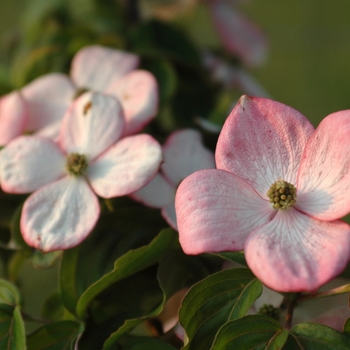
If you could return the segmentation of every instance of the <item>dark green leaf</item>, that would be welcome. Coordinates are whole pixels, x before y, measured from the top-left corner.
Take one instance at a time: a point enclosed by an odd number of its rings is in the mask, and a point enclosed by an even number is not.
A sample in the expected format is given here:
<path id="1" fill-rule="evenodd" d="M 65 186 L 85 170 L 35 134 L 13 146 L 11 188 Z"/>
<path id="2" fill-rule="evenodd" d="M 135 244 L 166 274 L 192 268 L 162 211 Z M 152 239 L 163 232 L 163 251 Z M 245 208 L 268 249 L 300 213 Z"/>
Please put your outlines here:
<path id="1" fill-rule="evenodd" d="M 265 347 L 269 342 L 271 338 L 275 337 L 278 333 L 283 332 L 282 327 L 276 320 L 264 315 L 249 315 L 226 323 L 219 331 L 217 335 L 214 343 L 211 349 L 214 350 L 232 350 L 230 349 L 245 350 L 256 349 L 261 346 Z M 281 340 L 286 336 L 284 332 Z M 268 349 L 279 349 L 276 347 L 274 348 L 265 348 Z"/>
<path id="2" fill-rule="evenodd" d="M 0 303 L 8 304 L 14 306 L 20 306 L 21 302 L 20 292 L 19 291 L 16 286 L 9 282 L 3 279 L 0 279 Z"/>
<path id="3" fill-rule="evenodd" d="M 338 350 L 346 350 L 350 349 L 350 336 L 346 334 L 343 334 L 329 327 L 322 325 L 314 323 L 301 323 L 303 324 L 298 324 L 292 328 L 290 334 L 296 338 L 297 338 L 297 342 L 301 345 L 300 348 L 303 349 Z"/>
<path id="4" fill-rule="evenodd" d="M 275 334 L 275 335 L 270 341 L 266 347 L 266 349 L 264 350 L 281 350 L 285 344 L 289 335 L 289 334 L 288 330 L 282 330 L 284 331 Z"/>
<path id="5" fill-rule="evenodd" d="M 180 323 L 184 328 L 189 339 L 187 346 L 183 349 L 200 350 L 209 349 L 219 328 L 227 322 L 238 317 L 244 316 L 254 302 L 260 295 L 262 291 L 262 285 L 248 269 L 232 269 L 225 270 L 210 276 L 192 287 L 183 300 L 182 306 L 179 313 L 180 319 Z"/>
<path id="6" fill-rule="evenodd" d="M 4 304 L 0 304 L 0 349 L 17 350 L 22 350 L 26 349 L 25 342 L 25 333 L 24 324 L 18 307 L 14 307 L 10 305 Z"/>
<path id="7" fill-rule="evenodd" d="M 169 344 L 162 341 L 158 339 L 146 337 L 129 337 L 124 343 L 122 347 L 122 350 L 176 350 L 176 348 Z"/>
<path id="8" fill-rule="evenodd" d="M 42 327 L 27 337 L 27 350 L 69 350 L 73 348 L 72 345 L 74 341 L 80 332 L 80 327 L 81 327 L 78 323 L 71 321 L 62 321 L 54 323 Z"/>
<path id="9" fill-rule="evenodd" d="M 177 233 L 171 229 L 165 229 L 148 245 L 128 252 L 117 260 L 114 265 L 114 269 L 105 275 L 85 291 L 80 298 L 77 305 L 77 314 L 79 318 L 84 318 L 89 305 L 97 295 L 116 282 L 121 280 L 158 262 L 166 252 L 168 250 L 173 246 L 177 239 Z"/>
<path id="10" fill-rule="evenodd" d="M 342 331 L 350 336 L 350 318 L 348 318 L 345 323 L 344 326 L 344 330 Z"/>

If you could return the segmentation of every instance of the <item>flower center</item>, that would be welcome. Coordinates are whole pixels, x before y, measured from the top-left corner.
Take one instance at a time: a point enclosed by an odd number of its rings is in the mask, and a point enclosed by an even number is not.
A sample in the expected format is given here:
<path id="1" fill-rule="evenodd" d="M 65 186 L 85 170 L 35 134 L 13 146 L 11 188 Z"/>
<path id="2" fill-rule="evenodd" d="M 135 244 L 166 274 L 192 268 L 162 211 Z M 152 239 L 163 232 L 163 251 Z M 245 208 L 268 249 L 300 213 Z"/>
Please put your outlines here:
<path id="1" fill-rule="evenodd" d="M 277 180 L 270 188 L 267 193 L 267 194 L 274 209 L 280 209 L 285 210 L 292 206 L 296 201 L 297 193 L 296 195 L 297 190 L 296 190 L 295 186 L 281 179 Z"/>
<path id="2" fill-rule="evenodd" d="M 79 97 L 86 92 L 90 91 L 89 89 L 84 87 L 81 87 L 77 89 L 73 97 L 73 101 Z"/>
<path id="3" fill-rule="evenodd" d="M 88 166 L 88 162 L 85 155 L 80 154 L 76 153 L 72 153 L 67 157 L 66 168 L 68 172 L 68 173 L 74 176 L 79 176 L 83 174 L 86 170 Z"/>
<path id="4" fill-rule="evenodd" d="M 269 305 L 265 304 L 259 309 L 258 314 L 263 314 L 271 317 L 279 321 L 280 313 L 280 309 L 273 306 L 274 305 Z"/>

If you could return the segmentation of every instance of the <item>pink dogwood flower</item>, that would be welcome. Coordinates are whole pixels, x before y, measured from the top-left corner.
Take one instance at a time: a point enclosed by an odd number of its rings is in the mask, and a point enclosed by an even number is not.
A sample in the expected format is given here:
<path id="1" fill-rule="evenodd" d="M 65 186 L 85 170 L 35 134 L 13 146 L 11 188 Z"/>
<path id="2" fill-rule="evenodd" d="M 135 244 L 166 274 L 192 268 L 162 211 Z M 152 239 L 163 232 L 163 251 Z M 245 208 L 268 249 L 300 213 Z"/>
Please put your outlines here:
<path id="1" fill-rule="evenodd" d="M 193 129 L 185 129 L 171 133 L 163 147 L 164 162 L 161 166 L 161 170 L 150 183 L 131 195 L 132 198 L 148 206 L 156 208 L 161 208 L 162 215 L 172 228 L 177 229 L 175 209 L 175 195 L 178 184 L 186 177 L 197 170 L 211 168 L 215 168 L 215 162 L 213 153 L 204 147 L 201 141 L 201 136 L 199 132 Z"/>
<path id="2" fill-rule="evenodd" d="M 117 98 L 124 109 L 125 124 L 123 136 L 134 134 L 142 129 L 156 114 L 158 106 L 158 89 L 156 80 L 152 74 L 144 70 L 136 69 L 139 63 L 139 57 L 133 54 L 110 48 L 94 45 L 83 48 L 74 56 L 69 77 L 59 73 L 52 73 L 38 78 L 22 88 L 22 94 L 28 105 L 28 119 L 26 130 L 31 131 L 40 130 L 39 135 L 56 138 L 59 132 L 61 120 L 66 110 L 76 97 L 83 92 L 89 90 L 106 94 Z"/>
<path id="3" fill-rule="evenodd" d="M 180 184 L 176 196 L 176 213 L 181 245 L 186 254 L 199 254 L 205 252 L 236 251 L 244 249 L 247 262 L 251 270 L 266 286 L 278 291 L 287 292 L 314 291 L 338 274 L 345 268 L 350 256 L 350 226 L 339 219 L 350 212 L 350 110 L 333 113 L 325 118 L 315 130 L 304 116 L 290 107 L 268 99 L 243 96 L 226 121 L 220 134 L 215 155 L 217 169 L 198 171 L 188 177 Z"/>
<path id="4" fill-rule="evenodd" d="M 227 50 L 229 52 L 241 58 L 244 63 L 251 66 L 256 66 L 263 63 L 267 54 L 267 40 L 259 28 L 240 13 L 235 4 L 238 0 L 205 0 L 208 4 L 213 21 L 223 45 Z"/>
<path id="5" fill-rule="evenodd" d="M 162 158 L 161 147 L 150 135 L 142 134 L 121 138 L 124 126 L 123 110 L 117 99 L 102 94 L 89 92 L 82 95 L 73 103 L 63 118 L 58 143 L 50 139 L 38 136 L 21 136 L 12 141 L 0 152 L 0 172 L 2 189 L 6 192 L 15 193 L 29 193 L 35 191 L 26 200 L 23 207 L 20 223 L 21 230 L 24 240 L 31 246 L 46 252 L 70 248 L 80 243 L 92 230 L 99 216 L 100 209 L 97 196 L 108 198 L 126 195 L 137 190 L 149 182 L 158 171 Z"/>

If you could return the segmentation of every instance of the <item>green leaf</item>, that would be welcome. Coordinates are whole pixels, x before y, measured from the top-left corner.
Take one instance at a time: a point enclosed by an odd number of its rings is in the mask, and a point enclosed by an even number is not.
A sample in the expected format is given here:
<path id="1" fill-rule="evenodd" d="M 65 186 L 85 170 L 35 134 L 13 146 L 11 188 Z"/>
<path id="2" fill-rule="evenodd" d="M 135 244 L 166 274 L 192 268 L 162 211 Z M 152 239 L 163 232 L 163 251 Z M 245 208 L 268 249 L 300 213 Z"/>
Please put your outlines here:
<path id="1" fill-rule="evenodd" d="M 136 249 L 149 244 L 164 226 L 164 223 L 160 216 L 158 211 L 140 206 L 133 208 L 122 208 L 109 213 L 104 213 L 93 231 L 87 239 L 77 247 L 63 252 L 60 269 L 60 289 L 63 302 L 65 306 L 72 314 L 76 314 L 76 306 L 81 295 L 91 286 L 105 275 L 111 273 L 114 269 L 114 262 L 132 249 Z"/>
<path id="2" fill-rule="evenodd" d="M 122 350 L 176 350 L 176 348 L 171 345 L 160 340 L 155 338 L 145 337 L 130 337 L 123 343 Z"/>
<path id="3" fill-rule="evenodd" d="M 25 334 L 24 323 L 22 319 L 21 314 L 18 307 L 14 307 L 10 305 L 4 304 L 0 304 L 0 349 L 17 350 L 22 350 L 26 349 L 25 342 Z"/>
<path id="4" fill-rule="evenodd" d="M 327 326 L 322 325 L 314 323 L 301 323 L 303 324 L 298 324 L 291 329 L 290 334 L 297 339 L 298 344 L 300 344 L 300 349 L 311 349 L 334 350 L 334 349 L 341 350 L 346 350 L 350 349 L 350 338 L 347 334 L 343 334 Z"/>
<path id="5" fill-rule="evenodd" d="M 350 318 L 348 318 L 345 323 L 344 326 L 344 330 L 342 331 L 350 336 Z"/>
<path id="6" fill-rule="evenodd" d="M 266 347 L 266 349 L 264 350 L 281 350 L 285 344 L 289 335 L 289 334 L 288 330 L 283 330 L 282 332 L 276 333 L 276 334 L 270 341 Z"/>
<path id="7" fill-rule="evenodd" d="M 148 245 L 128 252 L 117 260 L 114 265 L 114 269 L 109 273 L 108 273 L 86 290 L 80 298 L 77 305 L 77 314 L 79 318 L 84 318 L 89 305 L 97 295 L 117 281 L 121 280 L 158 262 L 166 252 L 168 250 L 173 246 L 177 239 L 177 233 L 171 229 L 166 229 L 161 231 L 159 235 Z"/>
<path id="8" fill-rule="evenodd" d="M 4 279 L 0 279 L 0 303 L 8 304 L 14 306 L 20 306 L 21 302 L 21 300 L 20 293 L 17 287 L 13 284 Z"/>
<path id="9" fill-rule="evenodd" d="M 223 324 L 231 320 L 245 315 L 254 302 L 262 294 L 262 285 L 248 269 L 231 269 L 222 271 L 212 275 L 193 286 L 184 298 L 179 314 L 180 318 L 180 324 L 184 327 L 189 341 L 184 349 L 199 350 L 209 349 L 214 339 L 217 332 Z"/>
<path id="10" fill-rule="evenodd" d="M 265 345 L 267 345 L 272 337 L 281 332 L 283 332 L 281 325 L 274 319 L 264 315 L 250 315 L 229 322 L 222 326 L 217 335 L 214 344 L 210 349 L 215 350 L 229 350 L 233 349 L 242 350 L 256 349 L 259 347 L 263 346 L 262 349 L 278 349 L 278 347 L 272 348 L 265 348 Z M 281 340 L 286 336 L 284 331 Z M 207 348 L 202 347 L 203 350 Z"/>
<path id="11" fill-rule="evenodd" d="M 50 324 L 49 324 L 42 327 L 27 337 L 27 350 L 68 350 L 73 348 L 73 343 L 76 338 L 80 332 L 81 327 L 77 322 L 71 321 L 62 321 Z"/>

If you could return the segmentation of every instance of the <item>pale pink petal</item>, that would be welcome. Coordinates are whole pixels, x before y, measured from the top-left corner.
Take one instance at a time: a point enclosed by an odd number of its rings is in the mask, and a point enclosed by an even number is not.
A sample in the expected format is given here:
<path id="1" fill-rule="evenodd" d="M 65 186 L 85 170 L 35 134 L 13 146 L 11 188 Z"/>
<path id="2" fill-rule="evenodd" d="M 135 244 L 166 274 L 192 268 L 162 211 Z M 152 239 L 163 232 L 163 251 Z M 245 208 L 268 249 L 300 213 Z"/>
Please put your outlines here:
<path id="1" fill-rule="evenodd" d="M 120 104 L 116 98 L 98 93 L 88 92 L 80 96 L 71 106 L 65 115 L 62 122 L 60 133 L 60 143 L 62 148 L 68 153 L 79 153 L 87 156 L 91 160 L 100 154 L 117 141 L 123 131 L 124 125 L 123 111 Z"/>
<path id="2" fill-rule="evenodd" d="M 5 192 L 16 193 L 28 193 L 36 190 L 47 184 L 56 180 L 65 174 L 65 158 L 57 145 L 52 140 L 35 136 L 20 136 L 8 144 L 0 153 L 0 166 L 1 184 L 2 188 Z"/>
<path id="3" fill-rule="evenodd" d="M 134 199 L 148 206 L 156 208 L 160 208 L 170 203 L 174 204 L 175 194 L 175 188 L 171 185 L 169 183 L 162 175 L 158 173 L 150 182 L 139 190 L 129 195 Z"/>
<path id="4" fill-rule="evenodd" d="M 218 169 L 211 169 L 197 171 L 185 179 L 178 188 L 176 195 L 175 203 L 180 242 L 185 254 L 198 254 L 206 252 L 213 252 L 241 250 L 248 235 L 256 228 L 270 221 L 276 213 L 272 208 L 270 203 L 259 196 L 249 184 L 233 174 Z"/>
<path id="5" fill-rule="evenodd" d="M 24 130 L 25 123 L 27 122 L 27 107 L 21 96 L 19 92 L 15 91 L 0 98 L 0 145 L 5 145 L 13 139 L 21 134 Z"/>
<path id="6" fill-rule="evenodd" d="M 53 140 L 54 142 L 58 143 L 59 141 L 59 137 L 61 125 L 62 121 L 60 119 L 59 121 L 49 124 L 46 126 L 37 130 L 37 131 L 32 134 L 34 135 L 49 138 Z"/>
<path id="7" fill-rule="evenodd" d="M 248 182 L 265 198 L 270 186 L 280 178 L 295 185 L 303 150 L 308 139 L 314 129 L 308 120 L 297 111 L 283 104 L 268 99 L 251 97 L 244 95 L 226 120 L 218 141 L 215 155 L 217 168 L 232 172 Z"/>
<path id="8" fill-rule="evenodd" d="M 307 143 L 303 156 L 298 178 L 297 188 L 298 192 L 297 203 L 297 208 L 313 216 L 322 220 L 332 220 L 340 218 L 344 216 L 350 212 L 350 110 L 333 113 L 325 118 L 321 123 Z"/>
<path id="9" fill-rule="evenodd" d="M 123 106 L 126 122 L 126 127 L 124 131 L 123 136 L 134 134 L 142 129 L 149 121 L 155 117 L 158 109 L 158 86 L 155 77 L 149 72 L 141 70 L 135 70 L 112 84 L 106 91 L 106 93 L 117 97 Z"/>
<path id="10" fill-rule="evenodd" d="M 138 190 L 149 182 L 157 174 L 162 158 L 161 146 L 151 136 L 144 134 L 134 136 L 130 136 L 122 139 L 97 158 L 95 162 L 90 165 L 87 171 L 87 175 L 94 190 L 100 197 L 109 198 L 129 194 Z"/>
<path id="11" fill-rule="evenodd" d="M 162 165 L 162 170 L 166 178 L 176 187 L 186 177 L 195 171 L 204 169 L 215 168 L 214 154 L 203 146 L 201 135 L 198 131 L 191 129 L 185 129 L 172 133 L 163 147 L 164 161 Z"/>
<path id="12" fill-rule="evenodd" d="M 173 200 L 173 201 L 164 206 L 163 207 L 161 211 L 162 215 L 170 226 L 174 229 L 177 230 L 177 220 L 175 206 L 175 194 Z"/>
<path id="13" fill-rule="evenodd" d="M 71 70 L 71 76 L 76 85 L 81 88 L 85 88 L 100 92 L 104 91 L 110 84 L 136 68 L 139 63 L 139 57 L 133 54 L 110 48 L 96 45 L 93 45 L 82 48 L 73 58 Z"/>
<path id="14" fill-rule="evenodd" d="M 22 235 L 27 244 L 44 252 L 67 249 L 77 245 L 86 238 L 93 228 L 99 216 L 100 210 L 99 204 L 97 198 L 88 185 L 83 177 L 77 177 L 67 176 L 60 180 L 44 187 L 30 196 L 25 202 L 23 209 L 20 223 Z"/>
<path id="15" fill-rule="evenodd" d="M 341 221 L 326 222 L 317 220 L 301 213 L 293 208 L 284 211 L 279 210 L 273 220 L 255 230 L 248 238 L 245 245 L 245 254 L 248 265 L 254 274 L 267 286 L 274 290 L 282 292 L 290 292 L 315 291 L 322 285 L 342 272 L 349 260 L 350 254 L 350 226 Z"/>
<path id="16" fill-rule="evenodd" d="M 223 1 L 211 0 L 209 3 L 211 13 L 215 27 L 224 46 L 230 53 L 237 55 L 247 64 L 252 66 L 261 64 L 265 60 L 267 52 L 267 42 L 265 37 L 260 30 L 249 20 L 240 13 L 235 7 L 235 6 Z"/>
<path id="17" fill-rule="evenodd" d="M 334 309 L 322 314 L 316 318 L 311 321 L 313 322 L 325 325 L 330 327 L 340 332 L 342 332 L 344 327 L 344 325 L 348 318 L 350 318 L 350 311 L 348 303 L 346 303 L 346 304 L 340 307 Z"/>
<path id="18" fill-rule="evenodd" d="M 62 119 L 65 112 L 69 105 L 73 100 L 77 89 L 67 76 L 59 73 L 53 73 L 42 76 L 36 79 L 27 85 L 21 90 L 24 98 L 28 105 L 28 110 L 29 112 L 26 130 L 33 131 L 52 123 Z"/>

